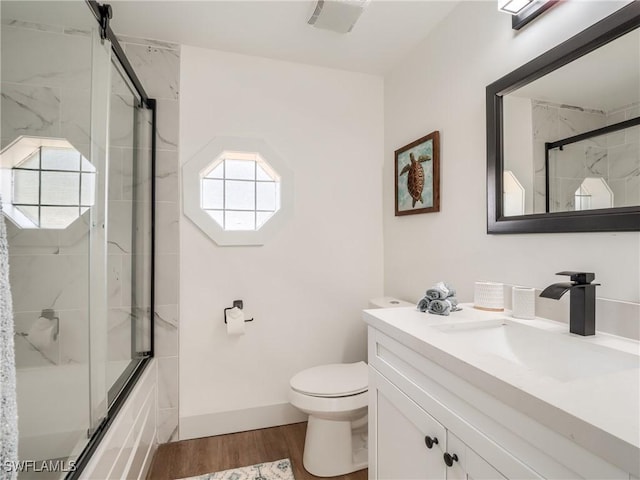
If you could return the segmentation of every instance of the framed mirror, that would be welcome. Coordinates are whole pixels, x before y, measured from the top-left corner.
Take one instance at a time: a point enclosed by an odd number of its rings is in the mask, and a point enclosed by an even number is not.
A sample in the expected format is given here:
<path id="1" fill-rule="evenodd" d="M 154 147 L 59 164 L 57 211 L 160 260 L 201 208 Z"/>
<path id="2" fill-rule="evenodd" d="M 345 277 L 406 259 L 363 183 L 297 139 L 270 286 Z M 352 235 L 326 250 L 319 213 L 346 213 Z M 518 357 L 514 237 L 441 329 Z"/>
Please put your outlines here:
<path id="1" fill-rule="evenodd" d="M 487 86 L 487 233 L 530 233 L 616 231 L 639 231 L 640 224 L 640 2 L 633 2 L 606 18 L 493 83 Z"/>

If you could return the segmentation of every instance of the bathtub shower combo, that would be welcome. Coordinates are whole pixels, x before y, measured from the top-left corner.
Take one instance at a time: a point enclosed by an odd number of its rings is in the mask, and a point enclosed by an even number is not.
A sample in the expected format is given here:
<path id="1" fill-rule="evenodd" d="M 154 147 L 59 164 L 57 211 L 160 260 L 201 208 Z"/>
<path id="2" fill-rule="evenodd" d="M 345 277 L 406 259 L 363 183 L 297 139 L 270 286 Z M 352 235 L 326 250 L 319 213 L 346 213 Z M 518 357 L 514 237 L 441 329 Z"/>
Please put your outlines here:
<path id="1" fill-rule="evenodd" d="M 14 310 L 20 460 L 41 464 L 55 460 L 72 472 L 56 472 L 54 476 L 77 477 L 115 414 L 153 354 L 153 288 L 155 100 L 149 99 L 109 26 L 110 7 L 93 2 L 1 2 L 1 132 L 0 189 L 8 232 L 10 276 Z M 20 478 L 46 478 L 32 471 L 20 473 Z"/>

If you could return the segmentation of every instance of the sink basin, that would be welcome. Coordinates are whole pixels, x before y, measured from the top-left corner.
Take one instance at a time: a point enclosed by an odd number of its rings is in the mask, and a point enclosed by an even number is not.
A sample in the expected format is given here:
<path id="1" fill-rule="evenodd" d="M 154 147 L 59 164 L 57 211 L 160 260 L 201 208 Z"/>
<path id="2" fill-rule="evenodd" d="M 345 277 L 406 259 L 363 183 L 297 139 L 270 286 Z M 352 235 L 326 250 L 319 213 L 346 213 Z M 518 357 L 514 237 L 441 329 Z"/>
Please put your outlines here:
<path id="1" fill-rule="evenodd" d="M 640 357 L 635 355 L 582 341 L 582 339 L 558 332 L 548 331 L 514 322 L 506 319 L 446 324 L 432 327 L 448 335 L 452 335 L 461 342 L 465 342 L 469 347 L 486 355 L 496 356 L 527 369 L 563 382 L 582 378 L 609 374 L 624 370 L 640 368 Z"/>

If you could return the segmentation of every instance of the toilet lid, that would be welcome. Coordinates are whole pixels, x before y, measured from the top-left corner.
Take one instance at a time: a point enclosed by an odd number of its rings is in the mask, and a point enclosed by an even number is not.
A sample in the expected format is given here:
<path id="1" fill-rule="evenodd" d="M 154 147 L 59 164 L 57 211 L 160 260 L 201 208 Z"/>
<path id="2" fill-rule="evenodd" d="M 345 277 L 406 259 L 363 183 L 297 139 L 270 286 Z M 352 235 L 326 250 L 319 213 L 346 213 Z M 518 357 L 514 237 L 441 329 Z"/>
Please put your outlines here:
<path id="1" fill-rule="evenodd" d="M 368 370 L 366 362 L 360 362 L 349 364 L 332 364 L 319 366 L 304 370 L 295 375 L 291 380 L 290 383 L 292 389 L 306 395 L 321 397 L 341 397 L 355 395 L 367 391 L 368 387 Z"/>

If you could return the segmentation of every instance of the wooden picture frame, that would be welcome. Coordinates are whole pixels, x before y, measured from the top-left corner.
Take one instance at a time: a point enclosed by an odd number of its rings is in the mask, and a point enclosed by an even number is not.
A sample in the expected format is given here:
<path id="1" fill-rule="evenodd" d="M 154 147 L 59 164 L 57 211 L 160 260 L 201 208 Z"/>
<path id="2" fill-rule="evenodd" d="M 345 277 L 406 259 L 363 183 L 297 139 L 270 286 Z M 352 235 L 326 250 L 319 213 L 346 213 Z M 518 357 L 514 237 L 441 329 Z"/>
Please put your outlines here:
<path id="1" fill-rule="evenodd" d="M 395 216 L 423 213 L 440 212 L 440 163 L 439 152 L 440 148 L 439 131 L 435 131 L 395 151 Z"/>

